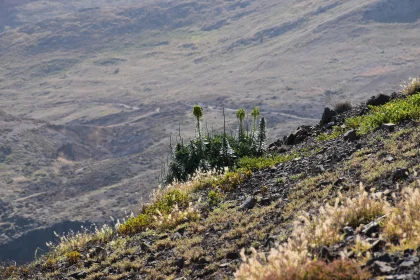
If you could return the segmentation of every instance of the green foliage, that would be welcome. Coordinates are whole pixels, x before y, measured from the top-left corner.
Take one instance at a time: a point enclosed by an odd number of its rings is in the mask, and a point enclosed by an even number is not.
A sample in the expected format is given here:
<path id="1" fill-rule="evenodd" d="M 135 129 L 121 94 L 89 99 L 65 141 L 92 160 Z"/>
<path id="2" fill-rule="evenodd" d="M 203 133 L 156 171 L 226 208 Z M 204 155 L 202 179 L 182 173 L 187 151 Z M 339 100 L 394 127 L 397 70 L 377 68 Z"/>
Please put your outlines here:
<path id="1" fill-rule="evenodd" d="M 241 108 L 237 110 L 236 115 L 238 119 L 238 120 L 243 121 L 246 115 L 245 109 Z"/>
<path id="2" fill-rule="evenodd" d="M 165 194 L 162 198 L 156 201 L 152 207 L 151 205 L 147 211 L 146 209 L 146 213 L 153 214 L 155 214 L 157 209 L 160 213 L 165 214 L 169 214 L 172 210 L 175 205 L 177 205 L 181 208 L 187 207 L 190 201 L 189 195 L 182 191 L 178 189 L 174 189 Z"/>
<path id="3" fill-rule="evenodd" d="M 242 143 L 243 143 L 246 137 L 245 132 L 243 120 L 244 120 L 246 113 L 244 109 L 242 108 L 237 110 L 236 115 L 239 123 L 238 138 L 239 142 Z"/>
<path id="4" fill-rule="evenodd" d="M 334 126 L 333 128 L 333 132 L 329 134 L 327 133 L 323 133 L 318 136 L 317 137 L 317 141 L 321 142 L 329 140 L 332 140 L 337 138 L 344 133 L 345 133 L 345 129 L 338 126 Z"/>
<path id="5" fill-rule="evenodd" d="M 238 169 L 243 171 L 246 170 L 255 170 L 262 169 L 274 166 L 283 162 L 285 162 L 291 160 L 297 156 L 296 154 L 282 155 L 275 154 L 275 155 L 264 156 L 260 157 L 244 157 L 238 160 Z"/>
<path id="6" fill-rule="evenodd" d="M 250 178 L 252 176 L 252 172 L 249 170 L 242 172 L 227 172 L 216 185 L 217 186 L 222 190 L 225 191 L 231 191 L 234 189 L 242 182 L 246 179 Z"/>
<path id="7" fill-rule="evenodd" d="M 246 133 L 244 127 L 244 120 L 247 112 L 243 109 L 239 109 L 236 114 L 238 119 L 239 129 L 237 137 L 226 135 L 226 127 L 224 127 L 224 132 L 221 134 L 212 135 L 208 133 L 203 138 L 200 126 L 200 120 L 204 114 L 201 107 L 196 105 L 192 111 L 197 120 L 197 130 L 196 137 L 187 144 L 182 143 L 178 143 L 173 151 L 172 159 L 169 165 L 166 181 L 168 183 L 175 181 L 185 181 L 198 170 L 207 171 L 211 170 L 222 171 L 227 167 L 231 169 L 235 168 L 239 158 L 260 156 L 264 154 L 266 150 L 266 123 L 264 118 L 261 118 L 258 130 L 256 129 L 256 125 L 260 112 L 258 107 L 254 108 L 251 114 L 254 119 L 254 128 L 252 128 L 251 133 Z"/>
<path id="8" fill-rule="evenodd" d="M 255 106 L 252 111 L 251 114 L 251 115 L 254 119 L 255 120 L 259 117 L 260 113 L 259 107 Z"/>
<path id="9" fill-rule="evenodd" d="M 266 122 L 264 117 L 262 117 L 260 121 L 260 122 L 257 139 L 257 146 L 258 144 L 257 153 L 259 155 L 263 155 L 266 151 L 266 143 L 265 143 L 267 138 L 266 133 Z"/>
<path id="10" fill-rule="evenodd" d="M 81 258 L 81 254 L 77 251 L 71 251 L 73 252 L 68 252 L 66 255 L 67 262 L 71 265 L 78 263 Z"/>
<path id="11" fill-rule="evenodd" d="M 151 215 L 147 214 L 141 214 L 136 217 L 131 218 L 119 227 L 118 232 L 121 234 L 132 234 L 145 230 L 151 223 L 153 221 Z"/>
<path id="12" fill-rule="evenodd" d="M 193 114 L 196 118 L 198 120 L 202 118 L 203 116 L 203 110 L 201 106 L 199 105 L 195 105 L 193 108 Z"/>
<path id="13" fill-rule="evenodd" d="M 214 190 L 211 190 L 208 194 L 208 202 L 210 206 L 214 206 L 220 203 L 223 199 L 223 194 Z"/>
<path id="14" fill-rule="evenodd" d="M 383 105 L 379 106 L 370 106 L 370 113 L 364 116 L 359 116 L 354 118 L 350 118 L 346 120 L 346 126 L 352 128 L 358 128 L 360 134 L 365 134 L 370 132 L 378 128 L 381 124 L 388 123 L 393 123 L 397 124 L 405 120 L 411 119 L 412 120 L 418 120 L 420 117 L 420 94 L 416 94 L 414 95 L 408 96 L 404 99 L 395 100 Z"/>
<path id="15" fill-rule="evenodd" d="M 190 203 L 190 198 L 188 194 L 178 189 L 174 189 L 164 194 L 161 198 L 157 200 L 151 205 L 145 208 L 141 214 L 136 217 L 133 217 L 127 220 L 124 224 L 120 225 L 118 230 L 120 234 L 132 234 L 143 231 L 149 227 L 152 227 L 154 221 L 153 217 L 160 215 L 167 215 L 171 213 L 173 209 L 177 206 L 182 209 L 188 207 L 189 201 Z"/>

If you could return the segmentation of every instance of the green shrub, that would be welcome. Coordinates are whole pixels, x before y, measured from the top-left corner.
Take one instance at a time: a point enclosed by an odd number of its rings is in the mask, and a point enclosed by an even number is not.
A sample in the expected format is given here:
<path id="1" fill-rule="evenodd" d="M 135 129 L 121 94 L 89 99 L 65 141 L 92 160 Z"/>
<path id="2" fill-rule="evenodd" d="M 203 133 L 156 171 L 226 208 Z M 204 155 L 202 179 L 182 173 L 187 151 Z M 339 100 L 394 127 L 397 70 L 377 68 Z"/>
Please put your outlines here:
<path id="1" fill-rule="evenodd" d="M 151 216 L 148 214 L 141 214 L 136 217 L 131 218 L 128 220 L 118 228 L 118 232 L 121 234 L 132 234 L 137 233 L 144 230 L 148 227 L 149 227 L 153 220 Z"/>
<path id="2" fill-rule="evenodd" d="M 346 126 L 350 128 L 356 128 L 359 130 L 359 134 L 365 134 L 370 132 L 374 130 L 384 123 L 392 123 L 397 124 L 405 120 L 418 120 L 420 117 L 420 94 L 416 94 L 414 95 L 408 96 L 404 99 L 395 100 L 383 105 L 379 106 L 370 106 L 370 113 L 364 116 L 360 116 L 352 118 L 346 119 Z"/>
<path id="3" fill-rule="evenodd" d="M 262 169 L 274 166 L 281 163 L 291 160 L 297 156 L 296 154 L 280 155 L 276 154 L 274 155 L 265 156 L 259 157 L 244 157 L 239 159 L 238 164 L 238 170 L 242 171 L 251 170 L 255 170 Z"/>
<path id="4" fill-rule="evenodd" d="M 182 141 L 176 144 L 171 156 L 172 157 L 168 167 L 168 174 L 164 176 L 166 183 L 171 183 L 174 181 L 187 181 L 197 170 L 204 171 L 208 171 L 215 170 L 220 173 L 227 167 L 231 169 L 236 167 L 238 159 L 245 157 L 253 157 L 265 155 L 266 149 L 266 122 L 264 117 L 261 117 L 258 126 L 257 124 L 260 112 L 256 106 L 251 113 L 253 120 L 253 124 L 249 132 L 248 128 L 245 109 L 239 109 L 236 114 L 238 121 L 238 134 L 234 136 L 230 136 L 226 135 L 225 115 L 224 120 L 223 133 L 213 135 L 208 132 L 205 135 L 202 131 L 201 120 L 203 115 L 203 111 L 201 107 L 197 105 L 194 108 L 193 113 L 196 119 L 196 137 L 186 144 Z"/>
<path id="5" fill-rule="evenodd" d="M 81 254 L 77 251 L 71 251 L 73 252 L 68 252 L 66 255 L 67 262 L 71 265 L 78 263 L 81 258 Z"/>
<path id="6" fill-rule="evenodd" d="M 317 138 L 317 141 L 321 142 L 329 140 L 332 140 L 337 138 L 345 132 L 345 129 L 338 126 L 334 126 L 333 128 L 333 132 L 329 134 L 327 133 L 320 134 Z"/>
<path id="7" fill-rule="evenodd" d="M 181 190 L 175 189 L 166 193 L 163 197 L 159 199 L 151 206 L 146 210 L 146 213 L 153 214 L 155 214 L 157 210 L 163 214 L 169 214 L 172 210 L 175 205 L 178 205 L 178 207 L 183 208 L 187 207 L 190 201 L 189 195 Z"/>
<path id="8" fill-rule="evenodd" d="M 211 190 L 208 194 L 208 202 L 210 206 L 214 206 L 220 203 L 223 199 L 223 194 L 214 190 Z"/>

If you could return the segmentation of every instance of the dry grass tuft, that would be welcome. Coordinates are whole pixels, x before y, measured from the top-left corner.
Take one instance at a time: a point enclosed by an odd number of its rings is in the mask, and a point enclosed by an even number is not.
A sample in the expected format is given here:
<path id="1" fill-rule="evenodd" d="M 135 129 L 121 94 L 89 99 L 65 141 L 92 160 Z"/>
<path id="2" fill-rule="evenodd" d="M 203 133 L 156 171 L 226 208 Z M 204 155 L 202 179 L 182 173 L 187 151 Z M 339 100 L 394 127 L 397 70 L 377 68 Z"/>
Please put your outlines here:
<path id="1" fill-rule="evenodd" d="M 412 94 L 420 93 L 420 77 L 416 78 L 412 78 L 410 77 L 408 82 L 403 83 L 401 86 L 403 89 L 402 88 L 402 93 L 409 95 L 414 95 Z"/>
<path id="2" fill-rule="evenodd" d="M 257 254 L 254 248 L 254 255 L 248 258 L 242 250 L 243 264 L 234 276 L 238 279 L 367 279 L 367 274 L 359 269 L 356 265 L 347 260 L 343 260 L 331 266 L 323 264 L 320 262 L 313 262 L 314 256 L 310 254 L 313 250 L 325 246 L 331 245 L 343 239 L 342 228 L 347 225 L 355 227 L 363 223 L 369 222 L 389 212 L 389 204 L 381 197 L 371 195 L 365 192 L 361 184 L 361 191 L 355 198 L 345 198 L 340 194 L 333 206 L 328 204 L 319 209 L 319 214 L 313 217 L 308 214 L 301 215 L 300 221 L 295 222 L 293 231 L 291 236 L 285 244 L 278 245 L 278 249 L 272 249 L 267 257 L 263 254 Z M 338 275 L 341 274 L 349 276 L 354 275 L 354 278 L 328 278 L 328 275 Z M 326 278 L 305 278 L 305 275 L 312 275 L 316 277 L 316 275 L 324 275 Z"/>
<path id="3" fill-rule="evenodd" d="M 336 102 L 333 104 L 334 112 L 335 110 L 338 114 L 351 110 L 352 108 L 351 102 L 347 101 L 338 101 L 340 102 Z"/>
<path id="4" fill-rule="evenodd" d="M 235 274 L 236 279 L 257 280 L 302 280 L 315 279 L 344 279 L 355 280 L 370 279 L 370 273 L 361 269 L 359 265 L 355 262 L 350 260 L 336 260 L 331 263 L 327 263 L 323 261 L 310 261 L 298 266 L 281 266 L 280 264 L 273 266 L 273 263 L 268 261 L 267 259 L 261 259 L 270 264 L 269 267 L 260 265 L 261 263 L 257 266 L 253 266 L 252 269 L 241 267 L 241 270 Z"/>
<path id="5" fill-rule="evenodd" d="M 420 190 L 418 189 L 407 188 L 402 191 L 402 200 L 398 202 L 389 215 L 387 219 L 383 230 L 385 238 L 395 245 L 397 249 L 417 248 L 420 244 Z"/>

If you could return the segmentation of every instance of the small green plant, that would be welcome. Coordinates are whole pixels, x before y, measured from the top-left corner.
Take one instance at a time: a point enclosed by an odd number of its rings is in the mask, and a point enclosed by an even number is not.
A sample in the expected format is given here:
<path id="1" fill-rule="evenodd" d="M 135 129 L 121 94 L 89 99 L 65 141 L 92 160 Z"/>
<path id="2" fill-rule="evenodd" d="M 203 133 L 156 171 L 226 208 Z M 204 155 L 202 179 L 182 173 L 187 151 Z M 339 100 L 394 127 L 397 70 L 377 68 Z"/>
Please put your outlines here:
<path id="1" fill-rule="evenodd" d="M 244 141 L 246 136 L 245 133 L 244 123 L 243 122 L 246 115 L 245 109 L 241 108 L 236 113 L 236 114 L 239 124 L 238 138 L 239 142 L 243 142 Z"/>
<path id="2" fill-rule="evenodd" d="M 196 134 L 195 138 L 185 145 L 183 141 L 176 144 L 171 156 L 171 160 L 168 167 L 168 174 L 164 175 L 166 183 L 171 183 L 175 181 L 186 181 L 198 171 L 205 171 L 215 170 L 220 173 L 227 167 L 231 169 L 235 168 L 239 159 L 243 157 L 250 157 L 261 156 L 266 153 L 266 122 L 264 117 L 261 118 L 257 128 L 257 124 L 260 113 L 259 108 L 255 107 L 251 113 L 254 123 L 251 131 L 245 130 L 246 119 L 246 111 L 242 108 L 235 113 L 238 120 L 238 134 L 235 136 L 226 134 L 226 124 L 225 115 L 223 115 L 224 120 L 223 133 L 213 135 L 208 132 L 205 135 L 202 131 L 201 122 L 203 115 L 203 110 L 201 106 L 197 105 L 193 109 L 193 113 L 196 120 Z"/>
<path id="3" fill-rule="evenodd" d="M 238 170 L 242 171 L 247 170 L 255 170 L 262 169 L 274 166 L 279 164 L 285 162 L 289 161 L 297 157 L 297 155 L 292 153 L 293 154 L 281 155 L 277 154 L 258 157 L 244 157 L 238 160 Z"/>
<path id="4" fill-rule="evenodd" d="M 334 126 L 333 128 L 333 132 L 329 134 L 328 133 L 324 133 L 320 134 L 317 138 L 317 141 L 321 142 L 335 139 L 344 134 L 345 130 L 346 129 L 339 126 Z"/>
<path id="5" fill-rule="evenodd" d="M 67 262 L 71 265 L 78 263 L 81 258 L 81 254 L 77 251 L 70 251 L 72 252 L 68 252 L 66 255 Z"/>
<path id="6" fill-rule="evenodd" d="M 260 193 L 264 195 L 265 194 L 268 192 L 268 187 L 267 186 L 263 186 L 262 188 L 261 186 Z"/>
<path id="7" fill-rule="evenodd" d="M 252 175 L 252 172 L 248 170 L 242 173 L 240 172 L 227 172 L 220 180 L 217 185 L 219 186 L 222 191 L 231 191 L 236 188 L 239 184 Z"/>
<path id="8" fill-rule="evenodd" d="M 42 265 L 42 268 L 48 270 L 54 270 L 52 269 L 56 268 L 57 264 L 57 260 L 54 258 L 50 256 L 51 257 L 48 257 Z"/>
<path id="9" fill-rule="evenodd" d="M 211 190 L 208 194 L 208 202 L 210 206 L 215 206 L 220 203 L 223 199 L 223 194 L 214 190 Z"/>
<path id="10" fill-rule="evenodd" d="M 282 177 L 278 178 L 276 178 L 276 183 L 279 184 L 284 184 L 286 182 L 286 178 Z"/>
<path id="11" fill-rule="evenodd" d="M 420 94 L 415 94 L 406 97 L 408 98 L 395 100 L 380 106 L 370 106 L 370 113 L 366 115 L 350 118 L 345 121 L 346 127 L 351 128 L 358 129 L 358 134 L 365 134 L 370 132 L 374 130 L 380 126 L 385 123 L 392 123 L 397 124 L 405 120 L 418 120 L 420 117 Z"/>
<path id="12" fill-rule="evenodd" d="M 118 231 L 121 234 L 132 234 L 143 231 L 144 230 L 149 226 L 153 220 L 150 214 L 141 214 L 136 217 L 131 218 L 129 219 L 124 223 L 119 226 Z"/>

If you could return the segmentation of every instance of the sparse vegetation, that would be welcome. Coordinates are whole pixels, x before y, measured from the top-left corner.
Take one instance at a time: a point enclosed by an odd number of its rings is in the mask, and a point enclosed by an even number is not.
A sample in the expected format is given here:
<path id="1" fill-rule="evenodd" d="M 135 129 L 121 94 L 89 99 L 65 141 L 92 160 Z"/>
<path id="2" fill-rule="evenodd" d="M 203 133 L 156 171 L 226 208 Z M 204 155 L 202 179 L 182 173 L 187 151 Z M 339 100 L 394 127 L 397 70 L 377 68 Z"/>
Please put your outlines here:
<path id="1" fill-rule="evenodd" d="M 417 94 L 420 93 L 420 77 L 416 78 L 409 78 L 408 82 L 405 82 L 402 86 L 401 84 L 402 89 L 402 93 L 409 95 Z"/>
<path id="2" fill-rule="evenodd" d="M 197 104 L 193 109 L 193 113 L 196 119 L 196 137 L 185 146 L 182 139 L 177 143 L 172 155 L 172 161 L 169 165 L 169 170 L 166 176 L 166 182 L 170 183 L 174 181 L 185 181 L 199 170 L 204 171 L 215 170 L 219 173 L 226 168 L 234 168 L 238 160 L 244 157 L 257 156 L 261 156 L 265 153 L 266 129 L 265 117 L 261 118 L 258 130 L 256 127 L 259 115 L 259 110 L 256 106 L 251 113 L 254 124 L 251 131 L 246 131 L 244 121 L 246 114 L 245 109 L 239 109 L 236 114 L 238 121 L 238 133 L 236 137 L 228 136 L 226 132 L 225 120 L 222 134 L 211 135 L 209 132 L 204 137 L 202 131 L 201 120 L 203 116 L 203 109 Z"/>
<path id="3" fill-rule="evenodd" d="M 350 110 L 352 109 L 352 106 L 350 101 L 342 101 L 334 103 L 333 107 L 335 112 L 339 114 Z"/>
<path id="4" fill-rule="evenodd" d="M 366 115 L 347 119 L 346 122 L 346 127 L 358 129 L 359 134 L 365 134 L 372 131 L 380 126 L 385 123 L 392 123 L 397 124 L 405 120 L 418 120 L 420 117 L 420 94 L 415 94 L 406 97 L 408 98 L 394 100 L 386 104 L 379 106 L 370 106 L 370 113 Z"/>
<path id="5" fill-rule="evenodd" d="M 343 239 L 344 235 L 342 231 L 344 226 L 350 226 L 356 229 L 359 225 L 375 221 L 380 217 L 384 218 L 381 223 L 386 240 L 398 245 L 398 251 L 410 248 L 417 248 L 419 231 L 417 210 L 419 206 L 420 193 L 418 189 L 414 190 L 407 188 L 402 191 L 402 199 L 397 205 L 392 206 L 382 197 L 369 194 L 362 190 L 355 198 L 347 198 L 343 200 L 343 195 L 338 198 L 334 206 L 328 205 L 320 208 L 317 215 L 310 218 L 309 213 L 302 216 L 295 224 L 291 237 L 285 244 L 279 245 L 277 249 L 271 251 L 268 257 L 253 250 L 253 256 L 247 257 L 242 250 L 242 257 L 245 261 L 235 275 L 237 279 L 313 279 L 311 278 L 304 278 L 313 273 L 314 277 L 320 273 L 325 273 L 325 278 L 312 278 L 316 279 L 370 279 L 370 274 L 366 271 L 362 271 L 356 261 L 360 254 L 355 255 L 355 260 L 344 259 L 334 264 L 325 265 L 325 263 L 316 261 L 316 256 L 312 253 L 323 246 L 335 244 Z M 357 236 L 354 246 L 348 249 L 357 252 L 366 252 L 372 247 L 366 242 L 362 242 L 359 235 Z M 333 278 L 339 274 L 344 278 Z M 321 267 L 325 268 L 320 271 Z"/>
<path id="6" fill-rule="evenodd" d="M 370 264 L 374 258 L 386 253 L 397 257 L 419 247 L 420 224 L 418 212 L 420 197 L 417 178 L 420 133 L 415 122 L 410 122 L 394 133 L 386 131 L 368 131 L 373 137 L 360 137 L 358 144 L 332 140 L 345 132 L 344 126 L 338 125 L 327 137 L 332 143 L 320 143 L 312 138 L 296 147 L 282 150 L 280 154 L 258 153 L 259 145 L 254 156 L 237 157 L 233 168 L 198 171 L 187 180 L 173 182 L 154 191 L 149 204 L 145 205 L 137 215 L 131 214 L 113 226 L 106 226 L 60 236 L 57 244 L 50 243 L 51 251 L 26 267 L 0 266 L 0 274 L 12 279 L 36 273 L 51 278 L 82 272 L 87 274 L 85 279 L 122 279 L 139 276 L 149 279 L 161 279 L 185 277 L 221 276 L 229 278 L 233 275 L 238 279 L 326 279 L 371 279 L 379 275 Z M 347 120 L 347 124 L 359 129 L 370 115 L 392 109 L 383 108 L 391 103 L 411 120 L 410 104 L 417 104 L 416 94 L 398 99 L 374 109 L 361 120 Z M 258 109 L 250 114 L 254 118 L 253 129 L 248 132 L 244 124 L 246 113 L 243 109 L 237 112 L 239 130 L 232 149 L 236 155 L 241 149 L 238 145 L 251 137 L 261 140 L 257 127 Z M 197 150 L 205 149 L 207 136 L 198 132 L 195 139 Z M 194 109 L 197 130 L 202 130 L 202 109 L 197 105 Z M 236 262 L 241 251 L 242 265 Z M 312 130 L 320 133 L 321 129 L 311 128 Z M 388 187 L 397 183 L 398 188 Z"/>
<path id="7" fill-rule="evenodd" d="M 347 129 L 338 126 L 334 126 L 333 128 L 333 132 L 331 133 L 324 133 L 320 134 L 317 138 L 318 139 L 316 140 L 321 142 L 335 139 L 342 135 L 346 130 Z"/>
<path id="8" fill-rule="evenodd" d="M 71 251 L 73 252 L 68 252 L 66 255 L 67 262 L 71 265 L 78 263 L 81 257 L 80 253 L 77 251 Z"/>

